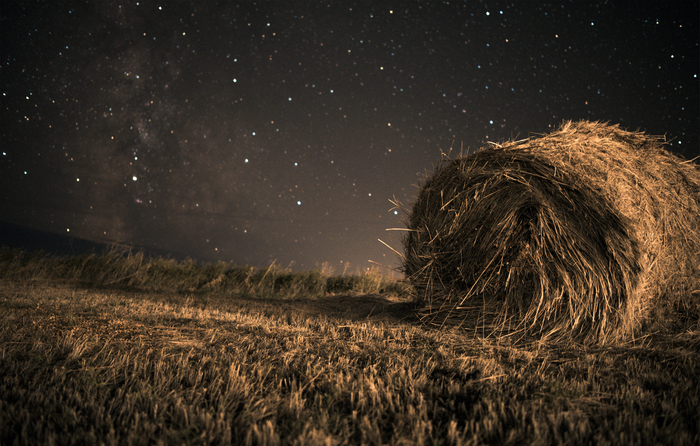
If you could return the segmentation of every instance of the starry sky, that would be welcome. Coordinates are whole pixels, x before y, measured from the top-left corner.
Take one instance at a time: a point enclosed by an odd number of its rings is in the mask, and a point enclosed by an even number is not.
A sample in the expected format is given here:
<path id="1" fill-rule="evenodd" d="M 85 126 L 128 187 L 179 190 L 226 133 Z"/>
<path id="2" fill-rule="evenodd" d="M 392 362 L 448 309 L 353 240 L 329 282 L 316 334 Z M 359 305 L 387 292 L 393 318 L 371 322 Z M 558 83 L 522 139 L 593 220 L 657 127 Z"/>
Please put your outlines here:
<path id="1" fill-rule="evenodd" d="M 95 241 L 128 243 L 205 261 L 228 261 L 262 267 L 272 262 L 297 270 L 315 268 L 327 261 L 337 273 L 371 267 L 370 261 L 397 267 L 397 256 L 377 239 L 400 249 L 400 239 L 403 215 L 389 200 L 411 203 L 422 175 L 431 171 L 443 152 L 470 153 L 488 143 L 549 132 L 564 120 L 599 120 L 668 137 L 671 149 L 689 159 L 699 155 L 699 13 L 697 1 L 568 1 L 562 2 L 422 1 L 118 1 L 4 0 L 1 7 L 1 78 L 0 221 Z"/>

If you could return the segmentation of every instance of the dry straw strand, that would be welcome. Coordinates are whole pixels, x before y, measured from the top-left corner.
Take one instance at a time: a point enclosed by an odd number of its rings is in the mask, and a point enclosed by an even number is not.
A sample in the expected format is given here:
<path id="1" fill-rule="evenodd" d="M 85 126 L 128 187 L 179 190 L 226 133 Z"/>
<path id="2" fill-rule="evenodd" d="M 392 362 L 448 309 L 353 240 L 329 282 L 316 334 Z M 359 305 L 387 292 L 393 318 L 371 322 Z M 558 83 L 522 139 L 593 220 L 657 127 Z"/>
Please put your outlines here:
<path id="1" fill-rule="evenodd" d="M 623 130 L 619 126 L 596 122 L 566 122 L 551 134 L 490 146 L 468 156 L 443 160 L 421 186 L 407 218 L 407 232 L 404 240 L 403 269 L 423 305 L 421 312 L 424 322 L 440 325 L 449 324 L 502 335 L 515 334 L 554 341 L 573 340 L 601 344 L 627 340 L 643 329 L 667 329 L 677 322 L 678 311 L 685 312 L 686 318 L 697 319 L 698 296 L 691 293 L 700 288 L 700 173 L 697 165 L 665 150 L 665 138 Z"/>

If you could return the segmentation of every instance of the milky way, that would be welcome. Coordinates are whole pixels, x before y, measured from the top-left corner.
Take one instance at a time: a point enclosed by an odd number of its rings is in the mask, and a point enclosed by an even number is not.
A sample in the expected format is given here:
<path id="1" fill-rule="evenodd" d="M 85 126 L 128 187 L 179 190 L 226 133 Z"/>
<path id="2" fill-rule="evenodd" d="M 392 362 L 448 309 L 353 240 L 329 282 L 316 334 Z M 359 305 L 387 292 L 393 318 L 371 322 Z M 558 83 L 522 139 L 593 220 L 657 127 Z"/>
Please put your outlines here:
<path id="1" fill-rule="evenodd" d="M 430 171 L 443 152 L 466 153 L 492 142 L 547 132 L 566 119 L 600 120 L 669 137 L 671 149 L 689 159 L 699 155 L 698 2 L 561 2 L 544 6 L 536 2 L 310 2 L 4 1 L 2 9 L 2 152 L 0 156 L 0 220 L 97 241 L 128 243 L 207 261 L 222 260 L 261 266 L 275 261 L 283 267 L 314 268 L 326 261 L 338 271 L 369 267 L 368 260 L 396 266 L 396 256 L 377 239 L 399 247 L 400 232 L 385 231 L 403 226 L 390 198 L 410 205 L 422 173 Z"/>

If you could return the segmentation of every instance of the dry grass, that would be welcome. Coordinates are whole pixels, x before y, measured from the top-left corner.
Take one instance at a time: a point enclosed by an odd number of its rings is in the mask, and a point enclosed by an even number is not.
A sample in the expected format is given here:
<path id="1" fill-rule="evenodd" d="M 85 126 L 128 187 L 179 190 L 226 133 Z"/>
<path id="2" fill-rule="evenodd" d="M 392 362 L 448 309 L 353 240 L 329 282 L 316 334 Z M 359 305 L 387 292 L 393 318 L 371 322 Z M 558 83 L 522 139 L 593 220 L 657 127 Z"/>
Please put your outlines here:
<path id="1" fill-rule="evenodd" d="M 408 234 L 404 241 L 404 269 L 424 306 L 422 313 L 424 320 L 437 325 L 456 324 L 483 333 L 566 342 L 573 339 L 593 344 L 619 343 L 651 330 L 676 330 L 696 324 L 700 313 L 700 170 L 696 165 L 680 159 L 664 149 L 663 139 L 598 123 L 566 122 L 552 134 L 483 149 L 470 156 L 444 160 L 422 186 L 407 220 Z"/>
<path id="2" fill-rule="evenodd" d="M 276 296 L 299 298 L 324 294 L 346 294 L 393 293 L 407 296 L 411 289 L 407 284 L 393 279 L 387 272 L 376 267 L 353 274 L 333 275 L 333 269 L 327 264 L 323 264 L 320 269 L 296 272 L 282 268 L 274 263 L 262 269 L 246 266 L 238 266 L 224 262 L 201 264 L 193 260 L 179 261 L 169 258 L 145 256 L 142 252 L 135 252 L 115 245 L 101 255 L 93 254 L 65 258 L 49 256 L 42 252 L 26 252 L 20 249 L 12 249 L 4 246 L 0 247 L 0 277 L 7 280 L 27 282 L 49 280 L 81 284 L 85 286 L 202 293 L 213 292 L 232 294 Z"/>
<path id="3" fill-rule="evenodd" d="M 0 444 L 227 444 L 250 445 L 291 444 L 589 444 L 698 444 L 700 428 L 697 408 L 700 403 L 700 338 L 697 332 L 657 338 L 644 343 L 614 348 L 594 348 L 575 345 L 560 349 L 541 345 L 507 345 L 500 341 L 465 337 L 461 330 L 432 331 L 408 316 L 405 307 L 388 299 L 351 296 L 326 304 L 324 300 L 270 299 L 211 294 L 87 289 L 38 281 L 31 284 L 0 282 L 0 421 Z"/>
<path id="4" fill-rule="evenodd" d="M 153 277 L 179 277 L 176 283 L 124 285 L 137 277 L 133 270 L 153 271 L 164 259 L 153 259 L 115 268 L 116 259 L 103 263 L 126 274 L 120 278 L 88 267 L 85 259 L 63 259 L 64 268 L 40 256 L 22 255 L 19 260 L 5 251 L 0 296 L 0 445 L 83 444 L 223 444 L 250 445 L 432 444 L 459 445 L 488 444 L 697 444 L 700 440 L 700 331 L 651 336 L 625 345 L 599 347 L 577 344 L 511 343 L 505 338 L 474 337 L 459 329 L 434 330 L 418 321 L 404 294 L 394 291 L 361 295 L 354 286 L 374 286 L 368 278 L 326 280 L 333 290 L 349 290 L 346 294 L 325 291 L 312 296 L 302 285 L 295 296 L 282 283 L 303 283 L 317 273 L 305 272 L 293 279 L 273 268 L 248 276 L 247 290 L 231 277 L 215 282 L 198 279 L 206 267 L 177 262 Z M 101 284 L 76 279 L 76 271 L 89 271 Z M 68 273 L 67 278 L 47 275 L 58 270 Z M 204 284 L 192 291 L 184 287 L 194 283 Z M 32 278 L 17 279 L 32 270 Z M 268 278 L 286 277 L 281 283 Z"/>

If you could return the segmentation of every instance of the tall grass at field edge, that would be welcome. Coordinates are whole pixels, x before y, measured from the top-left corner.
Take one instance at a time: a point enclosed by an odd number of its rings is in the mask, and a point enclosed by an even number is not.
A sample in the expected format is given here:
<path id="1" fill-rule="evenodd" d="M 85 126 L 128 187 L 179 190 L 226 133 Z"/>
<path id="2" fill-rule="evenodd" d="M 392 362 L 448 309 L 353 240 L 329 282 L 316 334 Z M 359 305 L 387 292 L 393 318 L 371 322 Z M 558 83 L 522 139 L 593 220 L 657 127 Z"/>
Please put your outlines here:
<path id="1" fill-rule="evenodd" d="M 85 286 L 108 287 L 128 287 L 147 291 L 206 292 L 251 295 L 278 295 L 288 298 L 316 297 L 331 294 L 388 294 L 407 298 L 410 294 L 410 285 L 395 279 L 377 266 L 353 275 L 333 275 L 333 269 L 326 263 L 318 269 L 294 272 L 273 262 L 265 268 L 239 266 L 226 262 L 200 263 L 190 259 L 179 261 L 175 259 L 159 257 L 149 257 L 140 252 L 134 252 L 129 249 L 113 246 L 102 254 L 92 254 L 69 257 L 52 257 L 41 251 L 33 252 L 1 246 L 0 251 L 0 279 L 19 281 L 33 281 L 42 280 L 76 282 Z"/>

